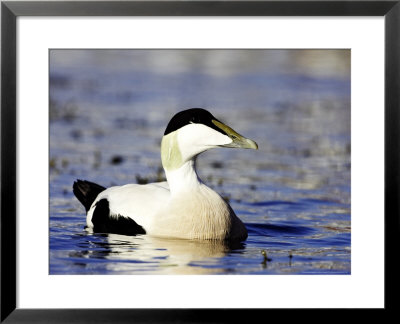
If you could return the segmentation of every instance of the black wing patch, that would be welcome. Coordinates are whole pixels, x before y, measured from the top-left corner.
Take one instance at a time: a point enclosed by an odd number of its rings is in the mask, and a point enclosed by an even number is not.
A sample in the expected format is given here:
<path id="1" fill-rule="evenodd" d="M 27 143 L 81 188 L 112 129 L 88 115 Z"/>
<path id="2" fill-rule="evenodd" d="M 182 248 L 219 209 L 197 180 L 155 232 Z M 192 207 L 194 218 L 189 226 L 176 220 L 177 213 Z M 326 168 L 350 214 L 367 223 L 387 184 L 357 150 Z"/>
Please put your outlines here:
<path id="1" fill-rule="evenodd" d="M 146 234 L 145 230 L 133 220 L 129 218 L 119 215 L 111 218 L 110 214 L 109 203 L 107 199 L 101 199 L 96 203 L 92 218 L 91 220 L 94 226 L 93 230 L 97 233 L 112 233 L 116 234 L 129 235 Z"/>

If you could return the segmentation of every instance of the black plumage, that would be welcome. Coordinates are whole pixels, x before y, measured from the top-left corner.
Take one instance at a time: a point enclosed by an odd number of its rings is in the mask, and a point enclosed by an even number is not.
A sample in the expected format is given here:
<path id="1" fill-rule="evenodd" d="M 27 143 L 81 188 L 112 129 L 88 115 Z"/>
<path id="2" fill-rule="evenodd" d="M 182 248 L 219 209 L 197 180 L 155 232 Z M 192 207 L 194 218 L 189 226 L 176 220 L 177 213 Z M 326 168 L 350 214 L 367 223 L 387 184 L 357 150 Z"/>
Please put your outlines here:
<path id="1" fill-rule="evenodd" d="M 129 235 L 146 234 L 145 230 L 132 219 L 130 218 L 119 215 L 110 215 L 109 203 L 107 199 L 101 199 L 96 203 L 92 218 L 91 220 L 93 224 L 93 231 L 97 233 L 112 233 L 116 234 Z"/>
<path id="2" fill-rule="evenodd" d="M 212 121 L 213 120 L 217 121 L 221 123 L 218 119 L 213 116 L 210 112 L 204 109 L 200 108 L 192 108 L 176 113 L 172 118 L 168 124 L 166 129 L 163 135 L 168 135 L 168 134 L 177 130 L 191 123 L 196 124 L 203 124 L 225 135 L 228 135 L 224 131 L 215 125 Z"/>
<path id="3" fill-rule="evenodd" d="M 106 189 L 106 188 L 95 183 L 84 180 L 79 180 L 79 179 L 73 183 L 73 192 L 77 198 L 84 206 L 87 212 L 98 195 L 100 193 Z"/>

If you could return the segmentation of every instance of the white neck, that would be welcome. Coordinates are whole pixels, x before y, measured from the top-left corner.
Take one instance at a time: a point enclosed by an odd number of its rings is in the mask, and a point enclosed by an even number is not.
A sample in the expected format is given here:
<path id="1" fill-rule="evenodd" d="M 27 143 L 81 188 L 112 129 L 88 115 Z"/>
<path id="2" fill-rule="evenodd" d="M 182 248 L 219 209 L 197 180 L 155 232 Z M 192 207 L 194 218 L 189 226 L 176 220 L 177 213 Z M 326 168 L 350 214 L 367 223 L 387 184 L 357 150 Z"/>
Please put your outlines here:
<path id="1" fill-rule="evenodd" d="M 183 151 L 181 148 L 178 137 L 178 132 L 176 131 L 163 137 L 161 144 L 161 158 L 163 167 L 165 171 L 170 190 L 172 197 L 178 193 L 182 195 L 182 191 L 189 192 L 193 190 L 197 190 L 202 184 L 196 172 L 196 157 L 200 152 L 196 151 L 197 147 L 196 145 L 192 145 L 184 146 Z"/>
<path id="2" fill-rule="evenodd" d="M 172 170 L 165 169 L 166 176 L 170 190 L 172 196 L 183 191 L 187 191 L 194 190 L 198 189 L 202 183 L 197 174 L 195 166 L 196 162 L 195 158 L 183 163 L 183 165 L 176 169 Z"/>
<path id="3" fill-rule="evenodd" d="M 162 215 L 158 220 L 158 225 L 151 235 L 186 238 L 191 239 L 244 239 L 248 236 L 246 229 L 230 207 L 216 192 L 201 182 L 196 171 L 196 156 L 202 152 L 217 145 L 215 138 L 221 136 L 216 132 L 210 134 L 214 139 L 213 145 L 207 145 L 201 142 L 205 138 L 210 139 L 206 126 L 186 126 L 178 132 L 174 132 L 164 136 L 161 145 L 161 154 L 162 164 L 165 171 L 171 195 L 168 203 L 162 211 Z M 195 142 L 192 138 L 199 134 L 199 138 Z"/>

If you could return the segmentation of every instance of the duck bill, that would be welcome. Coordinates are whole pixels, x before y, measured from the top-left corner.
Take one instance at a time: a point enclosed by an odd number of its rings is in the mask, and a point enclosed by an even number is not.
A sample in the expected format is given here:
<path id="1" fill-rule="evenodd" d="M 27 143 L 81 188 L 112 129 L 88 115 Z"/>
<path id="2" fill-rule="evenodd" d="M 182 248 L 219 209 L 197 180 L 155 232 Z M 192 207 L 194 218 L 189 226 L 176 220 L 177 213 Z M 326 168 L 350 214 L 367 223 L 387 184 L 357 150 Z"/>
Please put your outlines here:
<path id="1" fill-rule="evenodd" d="M 231 143 L 223 145 L 221 145 L 222 147 L 235 148 L 256 149 L 258 149 L 258 146 L 256 142 L 250 139 L 246 138 L 239 134 L 231 128 L 228 126 L 216 120 L 212 120 L 213 124 L 222 130 L 232 141 Z"/>

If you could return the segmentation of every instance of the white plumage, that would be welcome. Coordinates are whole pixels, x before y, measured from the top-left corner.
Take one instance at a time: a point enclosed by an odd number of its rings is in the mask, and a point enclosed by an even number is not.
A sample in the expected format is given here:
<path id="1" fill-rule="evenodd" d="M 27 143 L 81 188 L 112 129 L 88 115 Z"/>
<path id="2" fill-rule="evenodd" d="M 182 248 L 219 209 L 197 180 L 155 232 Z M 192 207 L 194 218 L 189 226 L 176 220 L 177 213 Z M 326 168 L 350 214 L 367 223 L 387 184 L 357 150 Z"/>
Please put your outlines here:
<path id="1" fill-rule="evenodd" d="M 161 159 L 168 181 L 143 185 L 133 184 L 111 187 L 102 191 L 89 182 L 87 188 L 82 189 L 82 181 L 74 183 L 74 191 L 79 200 L 84 204 L 87 210 L 87 227 L 94 230 L 100 227 L 103 231 L 118 232 L 119 222 L 123 228 L 120 233 L 124 233 L 130 222 L 135 223 L 147 234 L 158 237 L 210 240 L 243 240 L 247 238 L 247 231 L 245 227 L 229 205 L 221 196 L 202 182 L 197 175 L 195 165 L 196 157 L 201 153 L 211 148 L 220 147 L 237 147 L 257 149 L 257 144 L 253 141 L 243 137 L 219 121 L 204 109 L 194 108 L 179 113 L 172 118 L 167 128 L 161 144 Z M 90 195 L 95 195 L 90 202 Z M 100 191 L 96 196 L 96 190 Z"/>

